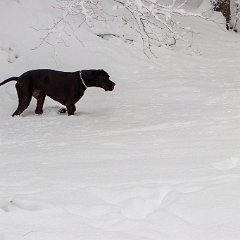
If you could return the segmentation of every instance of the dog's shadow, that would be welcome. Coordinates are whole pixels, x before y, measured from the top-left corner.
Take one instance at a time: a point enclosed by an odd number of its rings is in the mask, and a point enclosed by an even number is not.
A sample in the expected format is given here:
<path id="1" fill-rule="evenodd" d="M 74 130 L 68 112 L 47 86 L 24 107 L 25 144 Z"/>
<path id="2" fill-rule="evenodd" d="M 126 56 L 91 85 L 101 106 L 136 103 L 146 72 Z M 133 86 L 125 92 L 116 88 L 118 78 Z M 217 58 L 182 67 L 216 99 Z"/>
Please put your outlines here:
<path id="1" fill-rule="evenodd" d="M 36 115 L 33 109 L 28 111 L 23 112 L 21 115 L 23 117 L 43 116 L 46 117 L 64 116 L 68 116 L 67 109 L 63 106 L 48 106 L 43 109 L 43 114 L 39 115 Z M 82 111 L 80 112 L 75 112 L 74 116 L 78 117 L 81 116 L 95 116 L 106 115 L 102 112 L 104 111 L 91 112 L 87 111 Z"/>
<path id="2" fill-rule="evenodd" d="M 61 115 L 67 115 L 67 111 L 63 111 L 63 109 L 67 110 L 63 107 L 59 106 L 48 106 L 43 109 L 43 114 L 38 115 L 36 114 L 35 113 L 34 109 L 30 109 L 29 111 L 26 111 L 21 114 L 22 117 L 26 117 L 39 116 L 43 116 L 47 117 L 47 116 L 51 117 Z"/>

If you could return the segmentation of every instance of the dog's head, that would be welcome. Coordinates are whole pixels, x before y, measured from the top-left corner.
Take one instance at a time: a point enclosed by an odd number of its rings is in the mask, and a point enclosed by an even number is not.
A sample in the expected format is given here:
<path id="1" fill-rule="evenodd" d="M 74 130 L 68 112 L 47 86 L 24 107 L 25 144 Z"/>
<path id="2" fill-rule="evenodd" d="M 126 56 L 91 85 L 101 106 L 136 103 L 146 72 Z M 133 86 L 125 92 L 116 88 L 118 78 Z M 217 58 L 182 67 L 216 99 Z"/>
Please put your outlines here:
<path id="1" fill-rule="evenodd" d="M 115 83 L 110 80 L 109 77 L 108 73 L 106 71 L 102 70 L 95 70 L 94 75 L 95 73 L 96 81 L 96 86 L 102 88 L 106 91 L 113 91 L 114 89 Z"/>

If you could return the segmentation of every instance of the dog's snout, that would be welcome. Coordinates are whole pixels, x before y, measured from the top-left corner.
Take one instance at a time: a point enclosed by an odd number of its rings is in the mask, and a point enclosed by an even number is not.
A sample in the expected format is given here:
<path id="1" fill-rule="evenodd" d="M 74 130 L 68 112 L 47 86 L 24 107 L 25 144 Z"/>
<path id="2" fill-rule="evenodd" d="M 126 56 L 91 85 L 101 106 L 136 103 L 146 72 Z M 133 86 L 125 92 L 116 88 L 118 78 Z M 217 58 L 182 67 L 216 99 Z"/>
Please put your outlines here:
<path id="1" fill-rule="evenodd" d="M 116 84 L 113 82 L 112 85 L 112 90 L 113 90 Z"/>
<path id="2" fill-rule="evenodd" d="M 114 88 L 116 84 L 112 81 L 111 82 L 113 88 Z"/>

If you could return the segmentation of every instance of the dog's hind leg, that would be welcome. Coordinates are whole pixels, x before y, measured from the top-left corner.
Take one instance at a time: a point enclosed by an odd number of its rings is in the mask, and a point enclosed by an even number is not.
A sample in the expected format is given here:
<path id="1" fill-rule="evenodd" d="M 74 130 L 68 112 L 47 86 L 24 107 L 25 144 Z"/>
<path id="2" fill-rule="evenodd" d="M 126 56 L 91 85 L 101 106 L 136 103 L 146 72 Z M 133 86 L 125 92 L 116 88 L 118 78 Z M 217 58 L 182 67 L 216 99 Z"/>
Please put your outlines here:
<path id="1" fill-rule="evenodd" d="M 32 97 L 32 93 L 28 87 L 21 85 L 23 84 L 18 83 L 14 86 L 16 86 L 16 88 L 18 96 L 19 104 L 16 110 L 12 115 L 13 116 L 20 115 L 29 105 Z"/>
<path id="2" fill-rule="evenodd" d="M 33 95 L 37 100 L 37 104 L 35 112 L 37 114 L 42 114 L 43 112 L 43 105 L 45 100 L 46 94 L 42 93 L 44 92 L 38 91 L 37 90 L 37 94 L 34 90 Z"/>

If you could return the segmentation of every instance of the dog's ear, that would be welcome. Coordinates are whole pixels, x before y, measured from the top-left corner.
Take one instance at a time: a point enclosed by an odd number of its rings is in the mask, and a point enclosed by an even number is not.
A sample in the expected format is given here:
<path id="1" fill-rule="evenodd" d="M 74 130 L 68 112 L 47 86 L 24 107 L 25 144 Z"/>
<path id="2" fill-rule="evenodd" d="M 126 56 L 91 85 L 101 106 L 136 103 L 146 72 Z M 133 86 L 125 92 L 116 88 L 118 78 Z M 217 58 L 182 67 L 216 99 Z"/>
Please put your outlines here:
<path id="1" fill-rule="evenodd" d="M 92 77 L 96 78 L 99 74 L 98 71 L 99 70 L 91 70 L 91 73 Z"/>
<path id="2" fill-rule="evenodd" d="M 93 75 L 96 79 L 96 77 L 105 76 L 107 73 L 102 69 L 97 69 L 99 70 L 95 70 L 93 71 Z"/>
<path id="3" fill-rule="evenodd" d="M 99 74 L 103 74 L 106 73 L 103 69 L 99 69 L 97 70 Z"/>
<path id="4" fill-rule="evenodd" d="M 98 70 L 93 70 L 93 75 L 95 76 L 99 75 L 104 71 L 100 69 L 96 69 Z"/>

